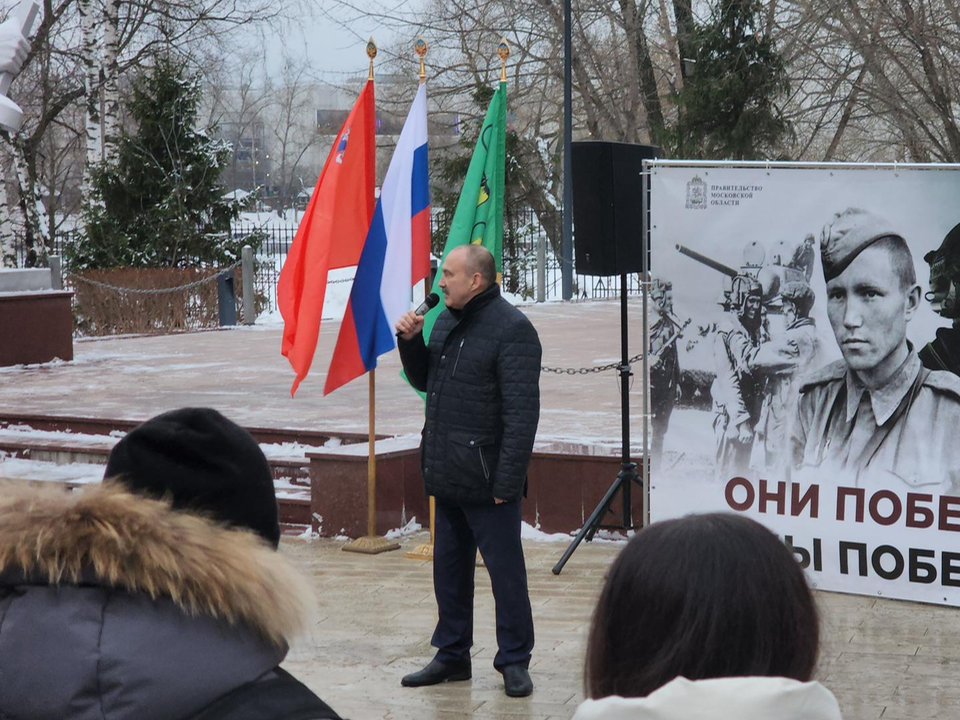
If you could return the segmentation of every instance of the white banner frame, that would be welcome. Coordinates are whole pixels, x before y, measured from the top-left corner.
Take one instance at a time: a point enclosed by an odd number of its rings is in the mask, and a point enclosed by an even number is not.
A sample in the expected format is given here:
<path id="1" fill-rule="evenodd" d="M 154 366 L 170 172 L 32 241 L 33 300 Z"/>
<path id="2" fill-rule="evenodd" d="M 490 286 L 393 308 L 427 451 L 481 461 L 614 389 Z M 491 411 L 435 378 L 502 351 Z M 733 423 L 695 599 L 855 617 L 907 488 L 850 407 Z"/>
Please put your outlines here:
<path id="1" fill-rule="evenodd" d="M 906 329 L 916 351 L 949 321 L 938 317 L 923 298 L 929 274 L 922 255 L 938 248 L 946 233 L 960 221 L 960 164 L 935 164 L 648 160 L 643 163 L 644 188 L 650 201 L 642 235 L 645 252 L 649 250 L 651 276 L 673 280 L 676 314 L 681 316 L 709 306 L 706 287 L 720 290 L 720 281 L 712 285 L 707 273 L 719 273 L 672 249 L 685 237 L 693 250 L 739 272 L 743 263 L 733 263 L 731 232 L 749 244 L 757 238 L 794 234 L 773 242 L 780 251 L 796 240 L 797 253 L 804 234 L 816 234 L 816 255 L 809 281 L 815 296 L 813 313 L 819 345 L 824 351 L 823 374 L 842 357 L 825 309 L 827 304 L 820 254 L 820 231 L 847 209 L 863 206 L 872 215 L 883 214 L 908 241 L 921 291 L 920 307 Z M 704 412 L 715 419 L 727 411 L 715 402 L 710 410 L 682 408 L 671 415 L 661 462 L 644 468 L 650 520 L 655 521 L 694 512 L 740 511 L 762 522 L 793 546 L 815 588 L 960 606 L 960 553 L 953 552 L 960 528 L 960 489 L 949 495 L 923 486 L 870 485 L 866 467 L 858 469 L 856 481 L 826 479 L 810 470 L 803 480 L 803 467 L 773 472 L 762 468 L 725 479 L 705 478 L 710 471 L 702 451 L 706 441 Z M 734 311 L 707 310 L 678 345 L 681 370 L 708 370 L 691 364 L 704 361 L 704 346 L 726 331 L 718 324 Z M 644 414 L 658 411 L 647 401 L 650 379 L 644 362 Z M 771 343 L 781 320 L 768 312 Z M 952 398 L 952 383 L 943 379 L 944 389 L 938 392 Z M 678 427 L 691 431 L 671 442 L 671 434 Z M 762 260 L 756 271 L 782 268 Z M 688 447 L 696 459 L 678 454 L 678 447 Z M 814 518 L 812 486 L 816 486 L 818 513 Z M 694 175 L 701 181 L 689 198 Z M 952 417 L 952 400 L 946 400 L 947 416 Z M 645 347 L 651 347 L 645 321 Z"/>

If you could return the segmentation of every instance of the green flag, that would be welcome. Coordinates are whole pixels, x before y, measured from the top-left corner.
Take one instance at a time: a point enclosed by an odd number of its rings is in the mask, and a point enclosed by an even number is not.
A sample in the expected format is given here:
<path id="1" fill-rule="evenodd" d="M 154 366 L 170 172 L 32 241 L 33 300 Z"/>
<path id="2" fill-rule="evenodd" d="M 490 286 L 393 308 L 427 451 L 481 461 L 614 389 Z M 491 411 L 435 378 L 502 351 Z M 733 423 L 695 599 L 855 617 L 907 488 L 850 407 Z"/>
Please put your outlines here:
<path id="1" fill-rule="evenodd" d="M 460 194 L 441 260 L 441 264 L 451 249 L 469 243 L 482 245 L 492 253 L 495 259 L 498 276 L 502 271 L 502 249 L 505 175 L 506 109 L 506 83 L 501 82 L 498 89 L 491 98 Z M 438 272 L 431 290 L 440 296 L 442 303 L 426 314 L 423 332 L 424 338 L 428 341 L 437 316 L 444 309 L 443 296 L 438 287 L 442 273 Z"/>

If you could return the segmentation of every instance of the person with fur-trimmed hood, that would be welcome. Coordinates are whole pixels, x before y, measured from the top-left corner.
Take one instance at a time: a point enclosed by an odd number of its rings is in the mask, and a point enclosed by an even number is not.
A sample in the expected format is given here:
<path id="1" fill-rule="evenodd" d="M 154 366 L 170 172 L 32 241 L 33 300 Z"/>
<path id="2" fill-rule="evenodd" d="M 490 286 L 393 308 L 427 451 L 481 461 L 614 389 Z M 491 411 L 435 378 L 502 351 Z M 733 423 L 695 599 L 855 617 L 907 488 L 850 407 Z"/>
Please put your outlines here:
<path id="1" fill-rule="evenodd" d="M 302 578 L 277 551 L 280 535 L 272 472 L 255 439 L 215 410 L 186 408 L 161 415 L 132 430 L 112 451 L 103 484 L 78 491 L 9 482 L 0 491 L 0 717 L 22 720 L 214 720 L 303 720 L 338 719 L 337 714 L 280 667 L 290 640 L 303 624 L 311 593 Z"/>

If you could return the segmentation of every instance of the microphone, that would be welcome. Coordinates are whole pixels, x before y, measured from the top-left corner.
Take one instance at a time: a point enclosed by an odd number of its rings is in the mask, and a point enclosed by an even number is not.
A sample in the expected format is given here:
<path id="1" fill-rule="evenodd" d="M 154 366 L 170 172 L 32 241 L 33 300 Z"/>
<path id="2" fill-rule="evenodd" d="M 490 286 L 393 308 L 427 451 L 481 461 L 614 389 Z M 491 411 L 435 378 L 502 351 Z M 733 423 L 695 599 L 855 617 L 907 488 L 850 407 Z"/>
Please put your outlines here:
<path id="1" fill-rule="evenodd" d="M 428 312 L 439 304 L 440 297 L 435 293 L 430 293 L 425 298 L 421 304 L 414 311 L 417 316 L 423 316 Z M 400 337 L 402 333 L 398 330 L 395 336 Z"/>

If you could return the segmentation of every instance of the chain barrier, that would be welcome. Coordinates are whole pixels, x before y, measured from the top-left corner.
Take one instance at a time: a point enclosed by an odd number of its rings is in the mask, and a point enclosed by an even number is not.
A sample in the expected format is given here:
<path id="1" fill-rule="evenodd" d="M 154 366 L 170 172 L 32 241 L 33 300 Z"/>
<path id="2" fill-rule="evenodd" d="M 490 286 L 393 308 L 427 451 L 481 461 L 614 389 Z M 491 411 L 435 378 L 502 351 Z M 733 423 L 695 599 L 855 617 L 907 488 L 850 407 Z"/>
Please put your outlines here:
<path id="1" fill-rule="evenodd" d="M 78 281 L 93 286 L 109 290 L 122 294 L 154 295 L 158 295 L 182 291 L 197 287 L 216 279 L 223 272 L 235 269 L 242 264 L 242 260 L 236 262 L 232 265 L 222 269 L 215 273 L 199 280 L 182 285 L 170 288 L 150 289 L 144 289 L 115 286 L 74 274 L 69 275 L 71 281 Z"/>
<path id="2" fill-rule="evenodd" d="M 597 366 L 580 368 L 553 368 L 545 366 L 541 366 L 541 371 L 558 374 L 577 375 L 583 375 L 604 372 L 608 370 L 619 370 L 622 362 L 618 361 L 609 364 Z M 628 361 L 629 366 L 639 361 L 643 358 L 645 353 L 641 353 L 632 357 Z"/>

